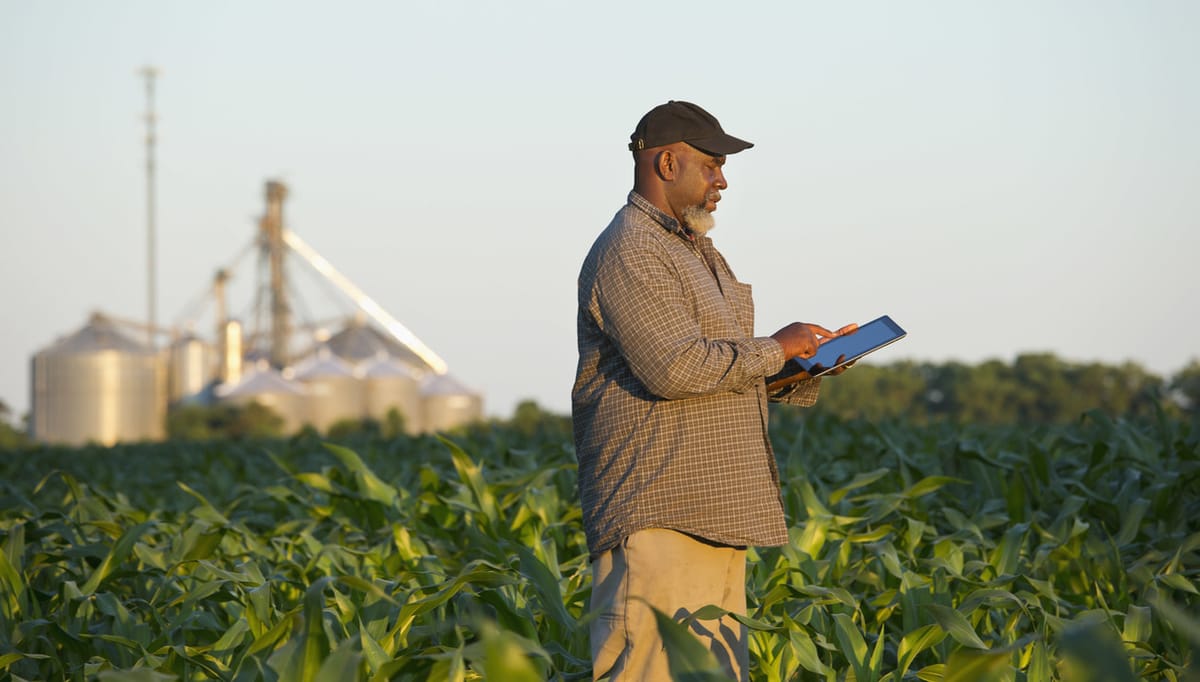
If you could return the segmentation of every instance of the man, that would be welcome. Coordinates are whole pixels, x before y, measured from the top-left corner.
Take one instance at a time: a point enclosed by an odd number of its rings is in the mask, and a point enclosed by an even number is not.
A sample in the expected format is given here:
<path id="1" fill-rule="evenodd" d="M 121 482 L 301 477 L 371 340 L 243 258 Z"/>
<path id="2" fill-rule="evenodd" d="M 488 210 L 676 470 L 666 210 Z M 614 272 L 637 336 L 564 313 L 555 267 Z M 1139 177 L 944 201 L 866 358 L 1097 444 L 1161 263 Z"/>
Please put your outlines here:
<path id="1" fill-rule="evenodd" d="M 812 357 L 823 340 L 854 330 L 854 324 L 833 332 L 816 325 L 794 322 L 769 337 L 755 337 L 750 285 L 739 282 L 707 236 L 726 181 L 723 170 L 727 157 L 753 145 L 725 133 L 716 118 L 695 104 L 674 100 L 650 110 L 630 136 L 635 168 L 633 192 L 588 253 L 579 275 L 578 368 L 572 396 L 581 501 L 593 575 L 592 610 L 599 613 L 590 632 L 594 679 L 669 681 L 666 657 L 650 605 L 677 619 L 711 603 L 735 613 L 745 613 L 745 547 L 782 545 L 788 539 L 775 460 L 768 438 L 768 398 L 809 406 L 816 400 L 820 379 L 805 379 L 769 397 L 764 378 L 779 371 L 790 356 Z M 696 622 L 692 628 L 734 679 L 748 680 L 746 630 L 732 617 Z"/>

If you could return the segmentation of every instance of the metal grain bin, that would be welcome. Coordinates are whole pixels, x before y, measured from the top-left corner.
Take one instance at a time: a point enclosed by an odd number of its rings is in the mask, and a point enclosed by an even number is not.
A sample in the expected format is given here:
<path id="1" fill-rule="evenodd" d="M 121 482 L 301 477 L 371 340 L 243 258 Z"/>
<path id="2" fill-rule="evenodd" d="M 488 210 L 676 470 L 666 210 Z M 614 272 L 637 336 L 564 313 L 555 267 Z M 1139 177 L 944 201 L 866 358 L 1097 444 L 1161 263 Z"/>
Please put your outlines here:
<path id="1" fill-rule="evenodd" d="M 32 357 L 31 418 L 33 435 L 38 441 L 75 445 L 95 442 L 107 445 L 123 442 L 161 439 L 165 436 L 166 394 L 166 377 L 162 359 L 159 353 L 123 335 L 112 321 L 97 312 L 84 327 L 39 352 Z"/>
<path id="2" fill-rule="evenodd" d="M 218 345 L 218 379 L 223 383 L 235 384 L 241 380 L 243 369 L 245 363 L 243 329 L 239 320 L 229 320 L 221 327 L 221 338 Z"/>
<path id="3" fill-rule="evenodd" d="M 422 429 L 427 432 L 447 430 L 482 419 L 483 409 L 483 402 L 480 394 L 469 389 L 449 375 L 430 375 L 422 385 L 423 416 Z"/>
<path id="4" fill-rule="evenodd" d="M 422 428 L 422 403 L 420 377 L 419 373 L 411 367 L 384 354 L 361 366 L 366 402 L 366 409 L 368 416 L 381 422 L 385 421 L 390 410 L 395 408 L 403 419 L 405 433 L 413 434 L 420 433 Z"/>
<path id="5" fill-rule="evenodd" d="M 283 429 L 285 434 L 294 434 L 305 424 L 307 417 L 307 388 L 285 377 L 270 366 L 267 361 L 261 360 L 251 370 L 244 372 L 240 381 L 233 384 L 223 384 L 216 389 L 215 394 L 220 401 L 241 405 L 257 402 L 269 408 L 284 420 Z"/>
<path id="6" fill-rule="evenodd" d="M 320 432 L 325 433 L 335 423 L 349 419 L 360 420 L 367 416 L 365 395 L 362 381 L 349 364 L 335 356 L 327 348 L 321 348 L 316 355 L 305 360 L 295 367 L 295 378 L 307 388 L 307 421 Z"/>
<path id="7" fill-rule="evenodd" d="M 196 400 L 201 398 L 216 376 L 217 351 L 211 345 L 190 334 L 177 340 L 170 345 L 167 351 L 168 396 L 171 404 Z"/>

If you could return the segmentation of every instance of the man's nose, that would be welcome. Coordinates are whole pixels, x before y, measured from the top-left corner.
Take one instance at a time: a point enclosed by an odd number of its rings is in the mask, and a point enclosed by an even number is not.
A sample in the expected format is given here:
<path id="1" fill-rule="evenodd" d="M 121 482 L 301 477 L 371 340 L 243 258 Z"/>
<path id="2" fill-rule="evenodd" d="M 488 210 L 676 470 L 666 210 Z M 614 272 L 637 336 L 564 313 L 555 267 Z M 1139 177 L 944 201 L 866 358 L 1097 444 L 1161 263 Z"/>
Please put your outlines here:
<path id="1" fill-rule="evenodd" d="M 715 186 L 719 189 L 723 190 L 727 188 L 728 184 L 724 175 L 722 171 L 719 168 L 716 173 Z"/>

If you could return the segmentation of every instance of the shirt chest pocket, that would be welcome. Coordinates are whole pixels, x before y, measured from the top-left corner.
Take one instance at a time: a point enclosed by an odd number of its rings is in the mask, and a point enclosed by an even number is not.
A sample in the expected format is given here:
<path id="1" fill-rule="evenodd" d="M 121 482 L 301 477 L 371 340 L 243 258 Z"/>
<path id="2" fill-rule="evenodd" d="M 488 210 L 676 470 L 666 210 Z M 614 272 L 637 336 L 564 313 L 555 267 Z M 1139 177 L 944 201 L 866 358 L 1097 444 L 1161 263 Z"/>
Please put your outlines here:
<path id="1" fill-rule="evenodd" d="M 739 282 L 733 281 L 727 289 L 730 304 L 735 313 L 740 332 L 748 337 L 754 335 L 754 309 L 751 285 Z"/>
<path id="2" fill-rule="evenodd" d="M 752 321 L 753 310 L 750 301 L 750 286 L 737 282 L 730 277 L 723 277 L 724 290 L 708 267 L 699 258 L 695 257 L 682 269 L 684 290 L 691 302 L 694 314 L 703 334 L 708 337 L 721 338 L 739 337 L 747 335 L 744 321 Z"/>

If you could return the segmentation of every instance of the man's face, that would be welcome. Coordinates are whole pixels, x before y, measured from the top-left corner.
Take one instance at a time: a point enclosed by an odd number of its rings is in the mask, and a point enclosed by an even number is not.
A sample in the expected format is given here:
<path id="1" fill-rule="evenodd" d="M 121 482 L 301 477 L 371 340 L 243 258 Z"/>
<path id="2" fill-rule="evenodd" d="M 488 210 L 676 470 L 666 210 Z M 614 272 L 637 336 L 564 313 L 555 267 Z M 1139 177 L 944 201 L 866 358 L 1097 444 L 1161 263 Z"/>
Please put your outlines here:
<path id="1" fill-rule="evenodd" d="M 673 193 L 677 216 L 689 229 L 702 234 L 710 230 L 713 224 L 712 214 L 721 198 L 720 192 L 728 186 L 723 173 L 723 166 L 726 160 L 725 156 L 712 156 L 696 149 L 685 143 L 680 143 L 675 151 L 678 167 Z"/>

